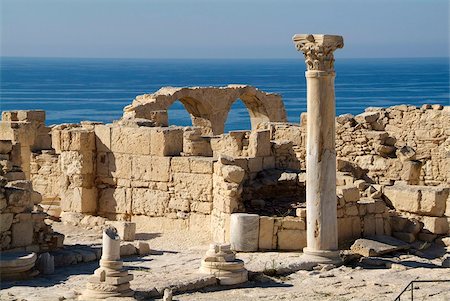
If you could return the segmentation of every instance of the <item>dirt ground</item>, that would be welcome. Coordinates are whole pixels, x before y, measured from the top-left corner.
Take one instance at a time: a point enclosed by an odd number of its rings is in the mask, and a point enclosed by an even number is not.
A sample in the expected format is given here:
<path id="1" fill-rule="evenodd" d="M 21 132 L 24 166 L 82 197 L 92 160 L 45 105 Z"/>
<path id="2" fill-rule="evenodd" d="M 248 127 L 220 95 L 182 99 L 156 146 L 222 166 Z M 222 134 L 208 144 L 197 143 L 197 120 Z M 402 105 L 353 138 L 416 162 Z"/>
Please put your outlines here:
<path id="1" fill-rule="evenodd" d="M 254 300 L 394 300 L 411 280 L 450 280 L 450 269 L 441 268 L 441 256 L 450 250 L 444 247 L 435 245 L 426 250 L 420 257 L 406 253 L 396 254 L 382 260 L 394 262 L 387 267 L 376 258 L 362 263 L 356 262 L 329 270 L 325 268 L 311 271 L 300 271 L 281 276 L 269 276 L 273 270 L 279 270 L 298 261 L 300 253 L 267 252 L 263 253 L 239 253 L 238 258 L 243 259 L 250 274 L 250 281 L 243 285 L 228 287 L 219 286 L 207 287 L 198 291 L 175 295 L 173 300 L 237 300 L 241 301 Z M 207 236 L 187 232 L 179 231 L 161 234 L 157 233 L 148 234 L 138 233 L 136 239 L 148 241 L 152 249 L 160 251 L 157 255 L 124 258 L 125 265 L 135 277 L 131 284 L 132 288 L 138 290 L 169 286 L 173 283 L 200 277 L 197 272 L 201 258 L 207 249 L 210 241 Z M 1 283 L 0 300 L 74 300 L 84 289 L 87 278 L 98 266 L 98 261 L 57 268 L 54 275 L 41 276 L 27 281 Z M 65 244 L 100 244 L 102 232 L 98 229 L 89 229 L 55 223 L 54 230 L 66 234 Z M 414 288 L 414 300 L 450 300 L 450 282 L 418 283 Z M 400 300 L 411 300 L 409 290 Z"/>

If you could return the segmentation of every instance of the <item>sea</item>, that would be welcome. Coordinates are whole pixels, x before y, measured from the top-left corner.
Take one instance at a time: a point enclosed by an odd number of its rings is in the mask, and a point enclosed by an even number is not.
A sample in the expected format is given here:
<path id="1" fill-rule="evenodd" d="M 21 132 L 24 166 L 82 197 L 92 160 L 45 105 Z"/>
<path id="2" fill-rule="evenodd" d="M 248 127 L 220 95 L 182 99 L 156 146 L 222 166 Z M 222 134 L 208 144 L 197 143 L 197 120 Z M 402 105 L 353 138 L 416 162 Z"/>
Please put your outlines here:
<path id="1" fill-rule="evenodd" d="M 58 58 L 21 58 L 1 57 L 0 62 L 0 111 L 42 109 L 47 112 L 47 124 L 74 123 L 84 120 L 97 121 L 108 123 L 120 119 L 124 106 L 129 105 L 137 95 L 154 92 L 164 86 L 186 87 L 191 86 L 225 86 L 229 84 L 246 84 L 255 86 L 261 90 L 280 94 L 284 101 L 289 122 L 298 123 L 300 114 L 306 111 L 306 94 L 305 65 L 302 58 L 294 59 L 104 59 Z M 402 104 L 416 105 L 429 104 L 450 105 L 449 78 L 449 58 L 342 59 L 338 58 L 335 64 L 336 73 L 335 86 L 337 115 L 348 113 L 358 114 L 364 111 L 366 107 L 386 107 Z M 250 122 L 248 112 L 242 102 L 238 100 L 233 104 L 226 123 L 226 131 L 250 129 Z M 175 125 L 191 125 L 190 116 L 178 100 L 169 108 L 169 123 Z"/>

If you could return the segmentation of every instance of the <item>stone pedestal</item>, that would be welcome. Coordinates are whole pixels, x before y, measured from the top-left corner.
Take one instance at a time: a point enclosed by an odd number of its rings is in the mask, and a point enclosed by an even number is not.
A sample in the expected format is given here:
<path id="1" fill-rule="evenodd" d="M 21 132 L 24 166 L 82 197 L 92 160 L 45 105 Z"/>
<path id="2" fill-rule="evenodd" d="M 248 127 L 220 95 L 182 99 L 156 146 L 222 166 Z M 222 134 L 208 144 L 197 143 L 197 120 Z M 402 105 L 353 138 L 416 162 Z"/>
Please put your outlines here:
<path id="1" fill-rule="evenodd" d="M 135 294 L 130 288 L 130 282 L 133 278 L 133 274 L 128 274 L 127 270 L 123 268 L 123 263 L 120 259 L 120 240 L 117 231 L 114 227 L 110 226 L 104 230 L 103 237 L 102 256 L 100 262 L 100 268 L 94 271 L 94 275 L 89 277 L 89 280 L 86 286 L 87 288 L 80 297 L 80 300 L 93 300 L 104 299 L 114 297 L 131 297 Z"/>
<path id="2" fill-rule="evenodd" d="M 293 37 L 296 48 L 304 53 L 307 70 L 305 74 L 307 81 L 307 145 L 306 168 L 307 242 L 307 246 L 304 250 L 304 258 L 319 263 L 336 263 L 340 262 L 338 248 L 336 181 L 335 121 L 335 105 L 334 82 L 335 77 L 333 52 L 337 49 L 343 47 L 343 40 L 342 36 L 324 35 L 314 35 L 300 34 Z"/>
<path id="3" fill-rule="evenodd" d="M 37 257 L 36 253 L 14 252 L 7 252 L 1 254 L 0 259 L 0 281 L 7 281 L 22 280 L 30 278 L 35 276 L 40 273 L 32 268 L 34 268 Z"/>
<path id="4" fill-rule="evenodd" d="M 259 230 L 259 215 L 255 214 L 235 213 L 231 214 L 230 227 L 230 238 L 231 248 L 235 251 L 250 252 L 254 252 L 258 250 Z"/>
<path id="5" fill-rule="evenodd" d="M 200 271 L 202 273 L 214 275 L 219 281 L 219 285 L 230 285 L 242 283 L 248 281 L 248 273 L 244 266 L 244 262 L 242 260 L 236 259 L 233 251 L 231 251 L 229 244 L 211 244 L 209 249 L 201 262 Z"/>

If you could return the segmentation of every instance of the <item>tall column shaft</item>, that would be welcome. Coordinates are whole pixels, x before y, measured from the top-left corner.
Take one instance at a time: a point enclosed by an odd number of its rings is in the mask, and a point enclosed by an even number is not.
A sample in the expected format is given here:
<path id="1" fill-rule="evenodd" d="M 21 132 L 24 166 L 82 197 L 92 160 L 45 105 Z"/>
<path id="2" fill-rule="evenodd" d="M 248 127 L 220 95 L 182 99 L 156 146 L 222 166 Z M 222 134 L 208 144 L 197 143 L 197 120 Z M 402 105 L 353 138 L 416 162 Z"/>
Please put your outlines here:
<path id="1" fill-rule="evenodd" d="M 335 106 L 334 83 L 334 74 L 321 71 L 308 71 L 305 73 L 307 81 L 307 154 L 306 159 L 307 181 L 306 193 L 307 207 L 307 248 L 312 251 L 325 250 L 337 250 L 338 246 L 337 235 L 337 214 L 336 191 L 336 162 L 335 139 Z"/>
<path id="2" fill-rule="evenodd" d="M 337 49 L 343 47 L 343 40 L 341 36 L 327 35 L 314 35 L 303 34 L 292 37 L 298 50 L 304 53 L 307 70 L 305 74 L 307 81 L 307 144 L 306 169 L 307 246 L 304 250 L 305 256 L 318 263 L 339 263 L 337 217 L 336 176 L 335 128 L 334 59 L 333 52 Z"/>

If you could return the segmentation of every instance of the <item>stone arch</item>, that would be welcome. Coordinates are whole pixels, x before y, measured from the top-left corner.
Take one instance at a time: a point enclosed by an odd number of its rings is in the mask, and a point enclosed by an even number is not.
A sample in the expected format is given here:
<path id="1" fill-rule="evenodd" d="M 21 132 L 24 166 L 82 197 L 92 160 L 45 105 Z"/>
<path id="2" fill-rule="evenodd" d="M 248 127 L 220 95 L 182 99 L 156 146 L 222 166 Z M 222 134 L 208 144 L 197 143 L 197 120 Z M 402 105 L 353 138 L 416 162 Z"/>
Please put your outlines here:
<path id="1" fill-rule="evenodd" d="M 183 88 L 165 87 L 152 94 L 147 94 L 136 97 L 132 104 L 124 108 L 123 119 L 132 118 L 143 118 L 152 120 L 156 111 L 166 112 L 172 103 L 178 100 L 182 103 L 191 116 L 193 125 L 201 127 L 203 135 L 218 135 L 223 133 L 226 119 L 233 103 L 240 98 L 248 109 L 251 121 L 252 129 L 256 129 L 259 124 L 266 122 L 284 122 L 287 120 L 284 105 L 280 95 L 263 92 L 252 86 L 240 85 L 230 85 L 226 87 L 199 87 Z"/>

